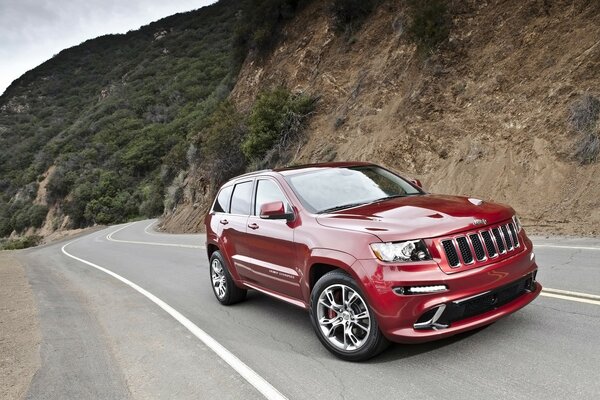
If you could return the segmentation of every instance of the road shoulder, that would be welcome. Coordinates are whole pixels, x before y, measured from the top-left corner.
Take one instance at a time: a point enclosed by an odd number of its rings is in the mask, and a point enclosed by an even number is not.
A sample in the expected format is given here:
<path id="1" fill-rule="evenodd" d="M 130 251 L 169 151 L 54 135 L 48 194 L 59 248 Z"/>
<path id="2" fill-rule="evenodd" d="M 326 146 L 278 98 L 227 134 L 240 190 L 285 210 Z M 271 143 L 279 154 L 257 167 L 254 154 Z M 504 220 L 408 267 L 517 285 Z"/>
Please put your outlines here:
<path id="1" fill-rule="evenodd" d="M 0 377 L 0 399 L 16 399 L 23 398 L 28 390 L 34 375 L 40 366 L 40 331 L 37 307 L 34 298 L 33 292 L 22 264 L 13 256 L 13 252 L 0 251 Z"/>

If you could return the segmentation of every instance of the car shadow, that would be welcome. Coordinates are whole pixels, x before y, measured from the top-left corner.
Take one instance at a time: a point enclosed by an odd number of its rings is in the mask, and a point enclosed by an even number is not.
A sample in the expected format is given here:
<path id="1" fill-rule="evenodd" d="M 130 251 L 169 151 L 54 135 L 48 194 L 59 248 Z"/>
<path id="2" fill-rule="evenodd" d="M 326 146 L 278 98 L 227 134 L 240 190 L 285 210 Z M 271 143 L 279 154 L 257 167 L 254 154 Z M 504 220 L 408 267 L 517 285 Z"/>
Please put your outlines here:
<path id="1" fill-rule="evenodd" d="M 437 351 L 467 339 L 472 336 L 477 334 L 489 326 L 483 326 L 470 331 L 454 335 L 450 337 L 429 342 L 414 344 L 407 344 L 391 343 L 390 347 L 379 355 L 369 360 L 365 361 L 365 364 L 379 364 L 392 362 L 417 356 Z"/>
<path id="2" fill-rule="evenodd" d="M 300 308 L 255 291 L 249 291 L 247 300 L 235 306 L 244 312 L 250 312 L 259 313 L 279 323 L 285 324 L 297 334 L 308 335 L 315 338 L 315 343 L 321 347 L 316 337 L 307 311 Z M 364 362 L 364 364 L 379 364 L 392 362 L 438 351 L 467 339 L 477 334 L 486 329 L 489 325 L 466 332 L 462 333 L 446 338 L 425 343 L 415 344 L 403 344 L 393 343 L 381 354 L 369 360 Z M 331 355 L 326 349 L 322 348 L 324 354 Z M 332 354 L 331 359 L 337 359 Z"/>

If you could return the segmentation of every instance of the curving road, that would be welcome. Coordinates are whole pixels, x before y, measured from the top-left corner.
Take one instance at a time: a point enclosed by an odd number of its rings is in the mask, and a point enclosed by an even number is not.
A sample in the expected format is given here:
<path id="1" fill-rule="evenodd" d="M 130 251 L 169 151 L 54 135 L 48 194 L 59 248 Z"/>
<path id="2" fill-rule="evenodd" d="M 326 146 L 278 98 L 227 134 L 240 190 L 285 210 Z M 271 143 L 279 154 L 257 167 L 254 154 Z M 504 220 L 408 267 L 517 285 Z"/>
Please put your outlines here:
<path id="1" fill-rule="evenodd" d="M 288 398 L 293 399 L 440 399 L 473 399 L 492 398 L 531 399 L 598 398 L 600 394 L 600 241 L 591 239 L 535 238 L 540 282 L 549 289 L 528 307 L 484 329 L 437 342 L 420 345 L 395 345 L 371 362 L 359 364 L 340 361 L 329 354 L 317 340 L 305 311 L 251 291 L 246 302 L 230 307 L 219 306 L 211 291 L 203 235 L 171 235 L 154 232 L 153 221 L 143 221 L 94 232 L 69 243 L 65 242 L 27 250 L 20 253 L 37 300 L 42 334 L 41 352 L 42 366 L 34 376 L 27 398 L 36 399 L 92 398 L 97 399 L 210 399 Z"/>

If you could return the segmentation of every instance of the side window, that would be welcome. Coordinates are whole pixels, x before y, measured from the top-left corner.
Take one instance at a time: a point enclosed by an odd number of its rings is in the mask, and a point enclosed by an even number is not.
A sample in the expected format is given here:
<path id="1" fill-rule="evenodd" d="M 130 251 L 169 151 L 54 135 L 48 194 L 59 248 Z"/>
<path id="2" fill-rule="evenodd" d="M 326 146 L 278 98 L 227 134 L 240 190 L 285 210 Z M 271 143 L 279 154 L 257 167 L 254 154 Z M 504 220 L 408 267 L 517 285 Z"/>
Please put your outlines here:
<path id="1" fill-rule="evenodd" d="M 252 192 L 253 181 L 249 181 L 235 185 L 231 202 L 231 213 L 236 214 L 249 215 L 250 211 Z"/>
<path id="2" fill-rule="evenodd" d="M 221 189 L 216 199 L 213 207 L 213 211 L 218 212 L 229 212 L 229 208 L 232 190 L 233 190 L 233 186 L 229 186 Z"/>
<path id="3" fill-rule="evenodd" d="M 286 198 L 277 184 L 270 180 L 259 180 L 257 183 L 256 195 L 255 210 L 255 215 L 260 215 L 260 206 L 263 204 L 276 201 L 283 201 L 286 212 L 290 212 L 291 209 Z"/>

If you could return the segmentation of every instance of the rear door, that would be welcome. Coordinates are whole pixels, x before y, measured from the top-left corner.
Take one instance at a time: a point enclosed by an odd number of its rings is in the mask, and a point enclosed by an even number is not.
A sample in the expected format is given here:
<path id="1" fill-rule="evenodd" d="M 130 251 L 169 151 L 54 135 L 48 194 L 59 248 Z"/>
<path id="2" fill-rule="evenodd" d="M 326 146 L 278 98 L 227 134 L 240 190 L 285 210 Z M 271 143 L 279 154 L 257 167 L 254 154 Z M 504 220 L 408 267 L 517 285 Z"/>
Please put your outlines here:
<path id="1" fill-rule="evenodd" d="M 212 216 L 210 219 L 210 226 L 207 233 L 209 235 L 213 235 L 211 239 L 218 240 L 221 236 L 224 225 L 220 221 L 226 220 L 229 213 L 230 202 L 233 189 L 232 185 L 228 186 L 224 186 L 219 192 L 215 199 L 211 212 Z"/>
<path id="2" fill-rule="evenodd" d="M 254 193 L 253 211 L 248 219 L 247 237 L 248 241 L 248 257 L 244 259 L 253 281 L 257 283 L 264 288 L 296 299 L 302 299 L 300 287 L 299 270 L 296 264 L 296 254 L 294 244 L 294 224 L 284 219 L 273 220 L 260 218 L 260 206 L 265 203 L 276 201 L 283 201 L 286 211 L 291 212 L 291 204 L 275 180 L 270 178 L 257 178 Z"/>
<path id="3" fill-rule="evenodd" d="M 221 245 L 225 251 L 228 263 L 232 267 L 231 272 L 235 278 L 239 278 L 246 279 L 245 269 L 238 267 L 238 260 L 240 256 L 244 256 L 248 254 L 247 237 L 247 221 L 251 210 L 254 179 L 238 182 L 233 187 L 228 214 L 219 214 L 217 218 L 220 225 L 221 233 Z"/>

